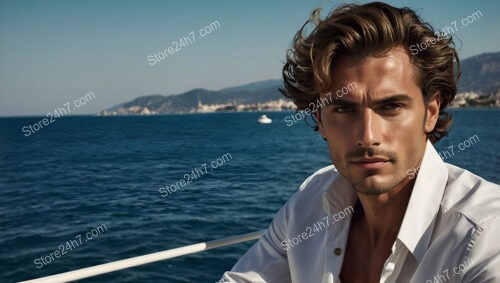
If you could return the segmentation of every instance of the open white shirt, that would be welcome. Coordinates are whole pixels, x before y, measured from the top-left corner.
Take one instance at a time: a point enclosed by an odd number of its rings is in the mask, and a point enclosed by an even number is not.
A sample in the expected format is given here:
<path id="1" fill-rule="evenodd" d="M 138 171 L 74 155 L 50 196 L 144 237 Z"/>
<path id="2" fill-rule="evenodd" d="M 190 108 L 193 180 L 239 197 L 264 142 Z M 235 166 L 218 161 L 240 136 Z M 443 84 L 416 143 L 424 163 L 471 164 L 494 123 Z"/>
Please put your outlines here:
<path id="1" fill-rule="evenodd" d="M 463 169 L 443 162 L 432 144 L 428 141 L 425 153 L 397 238 L 392 247 L 392 252 L 383 267 L 380 282 L 417 282 L 421 283 L 468 282 L 500 282 L 500 186 L 485 180 Z M 220 282 L 323 283 L 340 282 L 339 277 L 345 253 L 351 219 L 357 199 L 355 191 L 343 176 L 331 165 L 318 171 L 304 181 L 301 187 L 278 212 L 268 229 L 237 263 L 230 272 L 226 272 Z"/>

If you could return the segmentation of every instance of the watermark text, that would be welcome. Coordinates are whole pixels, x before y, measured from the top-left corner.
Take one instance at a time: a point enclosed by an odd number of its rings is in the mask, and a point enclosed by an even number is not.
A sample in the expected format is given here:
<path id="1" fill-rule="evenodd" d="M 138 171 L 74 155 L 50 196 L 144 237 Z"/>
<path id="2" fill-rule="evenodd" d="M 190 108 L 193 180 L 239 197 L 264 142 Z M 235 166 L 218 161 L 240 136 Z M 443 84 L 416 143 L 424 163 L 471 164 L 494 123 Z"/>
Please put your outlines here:
<path id="1" fill-rule="evenodd" d="M 426 280 L 426 283 L 442 283 L 446 282 L 457 275 L 463 274 L 463 272 L 473 264 L 472 259 L 471 260 L 470 258 L 465 261 L 457 266 L 443 270 L 440 274 L 436 274 L 433 278 Z"/>
<path id="2" fill-rule="evenodd" d="M 66 102 L 63 107 L 59 107 L 52 112 L 47 113 L 46 117 L 42 119 L 36 123 L 24 126 L 21 129 L 25 136 L 27 137 L 39 131 L 43 128 L 47 126 L 56 121 L 56 119 L 64 116 L 71 113 L 71 110 L 75 110 L 80 107 L 84 105 L 95 98 L 94 92 L 89 92 L 83 96 L 73 101 L 73 107 L 70 106 L 70 102 Z"/>
<path id="3" fill-rule="evenodd" d="M 420 52 L 425 50 L 439 41 L 450 35 L 452 35 L 458 32 L 460 26 L 460 30 L 472 24 L 479 19 L 483 17 L 483 13 L 479 10 L 475 12 L 459 21 L 454 21 L 434 33 L 436 37 L 432 37 L 429 39 L 423 42 L 411 45 L 410 48 L 412 55 L 416 55 Z"/>
<path id="4" fill-rule="evenodd" d="M 159 188 L 159 192 L 162 197 L 166 197 L 171 194 L 185 187 L 194 181 L 203 176 L 214 169 L 221 167 L 232 159 L 232 155 L 229 153 L 227 153 L 209 163 L 210 167 L 209 168 L 206 162 L 202 164 L 188 173 L 184 174 L 183 178 L 176 182 L 168 186 L 162 187 Z"/>
<path id="5" fill-rule="evenodd" d="M 194 30 L 190 32 L 187 36 L 180 37 L 178 41 L 173 41 L 169 47 L 160 52 L 151 54 L 152 55 L 147 56 L 147 60 L 151 66 L 152 66 L 159 62 L 164 60 L 170 56 L 168 55 L 172 55 L 178 52 L 184 48 L 196 42 L 196 38 L 200 39 L 211 33 L 215 31 L 221 27 L 219 21 L 214 21 L 208 25 L 203 28 L 199 29 L 197 38 L 196 35 Z"/>
<path id="6" fill-rule="evenodd" d="M 38 269 L 44 266 L 49 264 L 66 254 L 70 251 L 85 244 L 87 242 L 95 238 L 101 234 L 107 231 L 108 229 L 105 224 L 101 224 L 101 225 L 85 233 L 85 237 L 83 239 L 82 234 L 77 234 L 74 238 L 58 246 L 58 249 L 48 255 L 37 258 L 34 261 L 34 263 Z"/>
<path id="7" fill-rule="evenodd" d="M 476 135 L 475 135 L 471 137 L 458 144 L 458 149 L 456 152 L 460 152 L 465 150 L 465 149 L 470 147 L 480 141 L 478 136 Z M 443 161 L 454 156 L 455 155 L 455 150 L 454 145 L 449 145 L 448 150 L 444 150 L 439 152 L 439 155 Z"/>
<path id="8" fill-rule="evenodd" d="M 309 107 L 302 111 L 299 111 L 293 114 L 286 116 L 284 120 L 287 126 L 291 126 L 296 123 L 317 112 L 321 108 L 333 103 L 332 93 L 330 92 L 325 95 L 325 98 L 319 98 L 314 102 L 309 103 Z M 345 95 L 349 93 L 357 87 L 357 83 L 353 82 L 337 90 L 335 94 L 336 95 L 335 99 L 341 98 Z"/>
<path id="9" fill-rule="evenodd" d="M 354 210 L 352 206 L 350 206 L 330 216 L 325 216 L 322 220 L 316 222 L 311 226 L 306 227 L 304 232 L 290 239 L 284 240 L 281 243 L 283 249 L 287 250 L 301 243 L 314 236 L 336 222 L 337 222 L 347 217 L 348 214 L 353 214 Z"/>

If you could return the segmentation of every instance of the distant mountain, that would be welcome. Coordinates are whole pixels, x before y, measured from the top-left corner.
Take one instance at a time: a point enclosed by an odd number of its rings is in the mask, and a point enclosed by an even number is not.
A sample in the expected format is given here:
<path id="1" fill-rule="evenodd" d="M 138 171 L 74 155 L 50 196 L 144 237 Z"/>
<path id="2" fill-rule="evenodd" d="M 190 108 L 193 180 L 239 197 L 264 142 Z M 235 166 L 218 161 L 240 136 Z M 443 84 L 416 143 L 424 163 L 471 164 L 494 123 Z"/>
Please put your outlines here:
<path id="1" fill-rule="evenodd" d="M 177 95 L 166 96 L 162 95 L 151 95 L 139 97 L 133 100 L 102 111 L 99 115 L 153 114 L 188 113 L 223 111 L 270 110 L 280 110 L 293 108 L 291 101 L 286 101 L 279 91 L 282 86 L 282 80 L 269 80 L 221 90 L 217 91 L 211 91 L 204 89 L 196 89 Z"/>
<path id="2" fill-rule="evenodd" d="M 500 89 L 500 52 L 494 53 L 485 53 L 465 59 L 461 63 L 462 74 L 458 85 L 459 92 L 476 92 L 484 95 L 498 92 Z"/>
<path id="3" fill-rule="evenodd" d="M 273 80 L 268 80 L 257 82 L 247 84 L 240 86 L 233 87 L 227 88 L 220 90 L 222 92 L 228 92 L 249 91 L 255 91 L 272 88 L 277 86 L 280 87 L 284 84 L 282 79 L 271 79 Z"/>
<path id="4" fill-rule="evenodd" d="M 282 79 L 275 79 L 251 83 L 239 86 L 231 87 L 216 91 L 212 91 L 204 89 L 194 89 L 181 94 L 166 96 L 158 94 L 139 97 L 131 101 L 119 104 L 100 112 L 99 115 L 155 114 L 184 113 L 199 113 L 219 111 L 277 110 L 294 109 L 293 103 L 289 99 L 285 99 L 278 90 L 284 85 Z M 458 87 L 459 92 L 474 92 L 478 94 L 468 94 L 464 96 L 457 96 L 455 107 L 477 106 L 481 105 L 486 106 L 499 105 L 498 98 L 500 91 L 500 52 L 494 53 L 484 53 L 461 61 L 462 74 Z"/>
<path id="5" fill-rule="evenodd" d="M 130 102 L 124 103 L 123 107 L 139 106 L 143 107 L 147 107 L 151 110 L 161 113 L 170 113 L 187 112 L 201 105 L 224 104 L 230 103 L 237 104 L 252 104 L 266 102 L 283 98 L 279 92 L 279 85 L 274 85 L 276 86 L 253 91 L 233 91 L 229 90 L 217 91 L 211 91 L 203 89 L 196 89 L 177 95 L 167 96 L 157 95 L 140 97 Z"/>

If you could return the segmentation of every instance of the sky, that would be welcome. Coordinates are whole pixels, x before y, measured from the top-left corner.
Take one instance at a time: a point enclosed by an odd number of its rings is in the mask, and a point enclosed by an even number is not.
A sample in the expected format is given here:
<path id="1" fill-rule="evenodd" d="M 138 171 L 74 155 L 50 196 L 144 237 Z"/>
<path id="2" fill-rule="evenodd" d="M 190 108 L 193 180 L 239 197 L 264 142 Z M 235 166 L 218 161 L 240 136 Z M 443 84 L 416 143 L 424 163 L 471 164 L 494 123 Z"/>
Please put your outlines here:
<path id="1" fill-rule="evenodd" d="M 78 108 L 72 110 L 70 114 L 92 114 L 143 95 L 158 94 L 168 95 L 181 93 L 196 88 L 215 90 L 263 80 L 280 78 L 285 54 L 296 31 L 300 28 L 314 8 L 322 7 L 324 16 L 335 6 L 353 1 L 232 1 L 228 0 L 198 1 L 126 1 L 122 0 L 50 1 L 12 1 L 0 0 L 0 116 L 20 116 L 45 115 L 92 92 L 94 96 Z M 439 1 L 431 0 L 415 1 L 395 0 L 385 2 L 398 7 L 406 6 L 414 9 L 423 19 L 438 29 L 451 26 L 479 10 L 482 16 L 464 28 L 459 25 L 456 34 L 460 59 L 487 52 L 500 51 L 500 0 L 470 1 Z M 180 39 L 194 36 L 194 41 L 181 46 Z M 153 57 L 167 49 L 167 57 Z M 201 37 L 200 28 L 209 31 Z M 364 3 L 370 1 L 356 1 L 353 3 Z"/>

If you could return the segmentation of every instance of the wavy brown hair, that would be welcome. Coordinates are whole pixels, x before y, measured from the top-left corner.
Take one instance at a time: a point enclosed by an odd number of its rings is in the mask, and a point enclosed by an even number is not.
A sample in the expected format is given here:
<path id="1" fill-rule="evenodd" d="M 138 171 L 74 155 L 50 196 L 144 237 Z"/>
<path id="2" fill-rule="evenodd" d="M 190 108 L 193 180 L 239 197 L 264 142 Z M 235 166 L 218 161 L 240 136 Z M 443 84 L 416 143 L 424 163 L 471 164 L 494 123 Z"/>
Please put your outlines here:
<path id="1" fill-rule="evenodd" d="M 429 24 L 424 22 L 411 8 L 396 8 L 382 2 L 373 2 L 368 4 L 358 5 L 354 4 L 342 5 L 332 11 L 323 21 L 320 17 L 320 9 L 313 10 L 310 17 L 293 38 L 293 47 L 287 51 L 286 62 L 283 68 L 284 87 L 281 91 L 283 95 L 293 100 L 299 110 L 315 110 L 310 107 L 319 97 L 320 93 L 330 92 L 333 78 L 331 74 L 332 66 L 340 56 L 351 56 L 357 58 L 381 55 L 394 47 L 401 46 L 406 49 L 417 74 L 417 79 L 426 104 L 439 93 L 440 99 L 440 113 L 435 128 L 427 134 L 431 142 L 435 143 L 448 134 L 448 129 L 452 121 L 451 115 L 444 111 L 447 106 L 454 98 L 457 90 L 456 83 L 460 75 L 458 57 L 452 37 L 435 32 Z M 313 127 L 318 130 L 317 124 Z"/>

